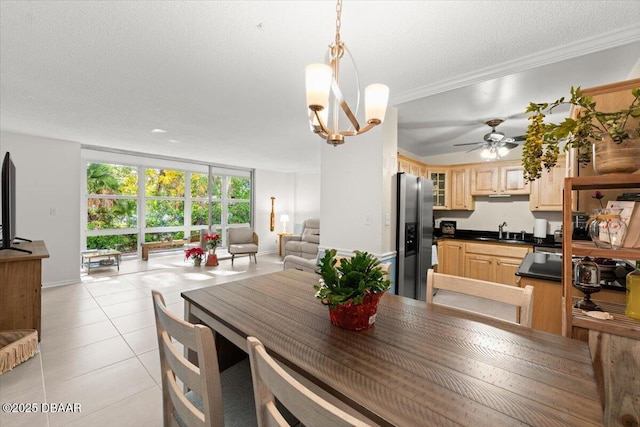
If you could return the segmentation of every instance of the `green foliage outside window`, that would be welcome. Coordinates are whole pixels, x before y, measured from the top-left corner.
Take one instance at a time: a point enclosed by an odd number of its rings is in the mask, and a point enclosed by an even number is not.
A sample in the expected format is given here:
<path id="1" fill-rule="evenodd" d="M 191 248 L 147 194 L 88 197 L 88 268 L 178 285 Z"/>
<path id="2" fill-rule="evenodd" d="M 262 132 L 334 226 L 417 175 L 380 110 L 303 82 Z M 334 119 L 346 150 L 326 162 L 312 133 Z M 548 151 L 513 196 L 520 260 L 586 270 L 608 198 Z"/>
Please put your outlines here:
<path id="1" fill-rule="evenodd" d="M 180 226 L 184 225 L 184 201 L 172 200 L 146 200 L 146 226 L 149 228 L 157 227 Z"/>
<path id="2" fill-rule="evenodd" d="M 95 236 L 88 236 L 86 239 L 86 245 L 88 250 L 97 249 L 114 249 L 124 253 L 135 253 L 137 250 L 137 234 L 127 234 L 125 235 L 117 235 Z"/>
<path id="3" fill-rule="evenodd" d="M 87 230 L 103 230 L 134 229 L 139 227 L 138 188 L 138 167 L 98 163 L 87 163 Z M 227 211 L 229 224 L 237 224 L 250 223 L 251 215 L 250 205 L 251 191 L 251 182 L 249 178 L 214 175 L 209 182 L 208 174 L 193 172 L 190 179 L 191 213 L 191 220 L 189 226 L 207 226 L 209 222 L 209 209 L 211 209 L 212 225 L 222 224 L 222 199 L 226 198 L 230 200 Z M 146 214 L 145 223 L 147 228 L 162 227 L 180 227 L 184 226 L 186 172 L 182 171 L 147 168 L 144 175 L 145 197 Z M 117 249 L 124 253 L 137 251 L 137 234 L 113 235 L 103 236 L 86 236 L 87 249 Z M 184 231 L 167 233 L 145 233 L 145 241 L 158 241 L 172 238 L 178 240 L 184 238 Z M 208 203 L 209 185 L 211 189 L 212 203 Z M 226 197 L 223 193 L 223 181 L 227 183 Z"/>
<path id="4" fill-rule="evenodd" d="M 168 170 L 160 169 L 148 169 L 145 170 L 145 196 L 166 197 L 185 197 L 185 175 L 183 171 Z"/>

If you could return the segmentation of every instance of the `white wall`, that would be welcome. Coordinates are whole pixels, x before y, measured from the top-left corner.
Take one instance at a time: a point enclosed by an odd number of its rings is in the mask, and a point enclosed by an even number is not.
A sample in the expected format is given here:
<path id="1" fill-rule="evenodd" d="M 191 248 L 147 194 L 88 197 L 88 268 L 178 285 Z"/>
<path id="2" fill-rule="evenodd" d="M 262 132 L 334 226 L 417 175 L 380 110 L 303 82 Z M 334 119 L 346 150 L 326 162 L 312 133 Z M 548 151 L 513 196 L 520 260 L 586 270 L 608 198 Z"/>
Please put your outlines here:
<path id="1" fill-rule="evenodd" d="M 294 203 L 293 216 L 290 215 L 291 222 L 288 226 L 287 232 L 301 233 L 303 221 L 307 219 L 320 218 L 321 194 L 321 182 L 319 171 L 314 173 L 300 173 L 295 175 L 295 199 Z"/>
<path id="2" fill-rule="evenodd" d="M 80 197 L 80 143 L 5 132 L 0 132 L 0 151 L 3 157 L 5 152 L 9 151 L 16 168 L 16 192 L 17 236 L 33 240 L 44 240 L 51 258 L 42 260 L 42 281 L 44 286 L 76 283 L 80 281 L 80 219 L 79 215 Z"/>
<path id="3" fill-rule="evenodd" d="M 262 170 L 255 170 L 255 221 L 254 230 L 258 235 L 260 240 L 259 245 L 259 253 L 278 253 L 278 238 L 277 233 L 282 231 L 282 224 L 279 220 L 281 214 L 288 214 L 290 218 L 293 217 L 294 210 L 295 190 L 295 175 L 290 173 L 284 173 Z M 275 197 L 274 205 L 275 219 L 275 227 L 274 231 L 270 231 L 271 197 Z M 291 223 L 287 226 L 291 232 Z"/>
<path id="4" fill-rule="evenodd" d="M 385 220 L 386 214 L 391 218 L 390 207 L 396 203 L 391 201 L 391 179 L 396 167 L 397 133 L 397 110 L 389 108 L 383 125 L 359 136 L 345 138 L 345 143 L 336 147 L 326 144 L 321 148 L 321 247 L 350 252 L 356 249 L 369 252 L 383 258 L 390 247 L 390 234 L 391 220 L 388 226 Z"/>
<path id="5" fill-rule="evenodd" d="M 434 216 L 437 228 L 441 220 L 455 220 L 459 229 L 498 231 L 498 225 L 507 222 L 504 231 L 517 232 L 524 230 L 528 233 L 533 233 L 535 219 L 548 219 L 548 225 L 547 234 L 552 234 L 562 223 L 562 212 L 530 212 L 529 196 L 514 196 L 507 198 L 490 198 L 486 196 L 476 196 L 475 211 L 434 211 Z"/>

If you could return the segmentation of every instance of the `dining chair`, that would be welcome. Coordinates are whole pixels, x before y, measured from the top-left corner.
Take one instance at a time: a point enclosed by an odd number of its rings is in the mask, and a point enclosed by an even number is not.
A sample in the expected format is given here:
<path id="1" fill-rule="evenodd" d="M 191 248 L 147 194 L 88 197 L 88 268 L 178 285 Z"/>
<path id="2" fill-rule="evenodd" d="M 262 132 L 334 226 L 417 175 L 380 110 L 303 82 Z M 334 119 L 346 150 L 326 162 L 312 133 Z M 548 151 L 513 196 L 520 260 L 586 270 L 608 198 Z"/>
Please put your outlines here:
<path id="1" fill-rule="evenodd" d="M 475 279 L 444 274 L 434 272 L 433 269 L 429 269 L 427 275 L 427 284 L 426 299 L 427 303 L 433 303 L 434 289 L 440 289 L 483 298 L 513 305 L 519 308 L 518 318 L 520 322 L 514 322 L 524 326 L 531 327 L 533 306 L 533 287 L 528 285 L 523 288 Z M 493 319 L 497 317 L 482 314 Z"/>
<path id="2" fill-rule="evenodd" d="M 251 367 L 258 427 L 288 427 L 289 425 L 276 405 L 276 399 L 306 427 L 356 426 L 364 427 L 369 425 L 338 408 L 316 394 L 300 383 L 275 362 L 273 358 L 267 353 L 265 348 L 257 338 L 249 336 L 247 340 Z"/>
<path id="3" fill-rule="evenodd" d="M 153 289 L 152 293 L 160 357 L 163 403 L 164 427 L 177 425 L 184 426 L 220 427 L 224 426 L 221 384 L 214 338 L 211 329 L 203 325 L 194 325 L 177 317 L 167 310 L 162 294 Z M 174 343 L 172 338 L 196 352 L 198 357 L 198 367 L 184 357 Z M 186 394 L 178 384 L 178 380 L 182 381 Z"/>
<path id="4" fill-rule="evenodd" d="M 251 370 L 247 358 L 220 373 L 213 331 L 207 326 L 189 323 L 172 314 L 166 307 L 162 294 L 152 289 L 161 368 L 164 426 L 233 427 L 244 427 L 256 424 L 252 389 Z M 195 352 L 198 367 L 183 356 L 183 351 L 177 347 L 174 341 Z"/>

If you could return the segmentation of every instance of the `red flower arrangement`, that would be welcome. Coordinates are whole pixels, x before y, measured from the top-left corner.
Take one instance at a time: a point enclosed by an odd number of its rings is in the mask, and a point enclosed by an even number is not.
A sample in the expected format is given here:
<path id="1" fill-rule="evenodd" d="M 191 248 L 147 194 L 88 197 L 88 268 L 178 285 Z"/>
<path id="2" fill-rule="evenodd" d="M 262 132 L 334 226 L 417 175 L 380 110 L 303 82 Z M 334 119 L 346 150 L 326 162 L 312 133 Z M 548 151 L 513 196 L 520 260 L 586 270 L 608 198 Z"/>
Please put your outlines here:
<path id="1" fill-rule="evenodd" d="M 202 260 L 204 256 L 204 251 L 199 247 L 191 247 L 193 248 L 186 249 L 185 252 L 185 259 L 190 259 L 188 258 L 195 259 L 193 260 L 198 259 Z"/>
<path id="2" fill-rule="evenodd" d="M 206 234 L 204 237 L 206 241 L 207 246 L 212 249 L 216 247 L 220 244 L 221 239 L 219 234 L 215 233 L 217 234 Z"/>

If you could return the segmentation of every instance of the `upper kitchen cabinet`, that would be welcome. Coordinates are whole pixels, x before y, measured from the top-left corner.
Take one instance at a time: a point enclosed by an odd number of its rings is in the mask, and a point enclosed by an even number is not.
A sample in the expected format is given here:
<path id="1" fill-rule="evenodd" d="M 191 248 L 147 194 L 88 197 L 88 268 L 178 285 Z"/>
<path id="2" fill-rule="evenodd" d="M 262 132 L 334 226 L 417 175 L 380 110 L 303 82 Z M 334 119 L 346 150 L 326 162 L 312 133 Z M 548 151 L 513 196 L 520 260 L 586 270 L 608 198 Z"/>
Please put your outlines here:
<path id="1" fill-rule="evenodd" d="M 416 176 L 420 176 L 424 177 L 427 176 L 426 168 L 425 164 L 420 162 L 398 154 L 398 171 L 407 173 Z"/>
<path id="2" fill-rule="evenodd" d="M 443 167 L 428 167 L 427 172 L 427 176 L 433 183 L 433 210 L 451 210 L 450 197 L 450 169 Z"/>
<path id="3" fill-rule="evenodd" d="M 531 211 L 562 211 L 562 192 L 564 184 L 564 179 L 566 175 L 566 167 L 565 156 L 559 156 L 556 166 L 549 171 L 545 170 L 542 171 L 542 176 L 531 183 L 530 208 Z"/>
<path id="4" fill-rule="evenodd" d="M 475 208 L 474 200 L 471 194 L 471 169 L 466 167 L 454 167 L 450 169 L 451 195 L 451 210 L 474 210 Z"/>
<path id="5" fill-rule="evenodd" d="M 523 169 L 519 161 L 512 162 L 501 162 L 498 164 L 483 164 L 472 167 L 471 186 L 471 196 L 484 195 L 526 195 L 530 194 L 530 185 L 524 182 Z"/>

